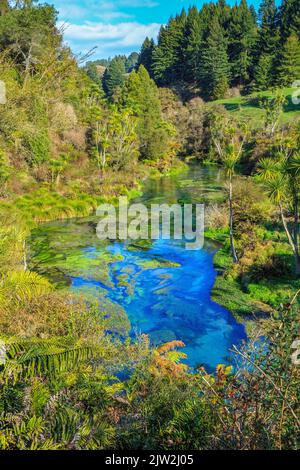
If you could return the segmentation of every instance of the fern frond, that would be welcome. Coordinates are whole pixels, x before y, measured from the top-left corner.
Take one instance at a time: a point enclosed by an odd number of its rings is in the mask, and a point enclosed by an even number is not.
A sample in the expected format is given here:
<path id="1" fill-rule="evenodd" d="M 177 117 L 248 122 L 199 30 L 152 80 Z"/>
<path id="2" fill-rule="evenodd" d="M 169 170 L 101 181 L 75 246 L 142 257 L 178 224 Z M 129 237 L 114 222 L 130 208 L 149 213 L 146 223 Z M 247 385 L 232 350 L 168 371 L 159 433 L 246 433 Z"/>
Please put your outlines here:
<path id="1" fill-rule="evenodd" d="M 177 348 L 178 347 L 185 347 L 185 344 L 181 341 L 176 340 L 167 343 L 157 348 L 157 352 L 161 355 L 173 350 Z"/>
<path id="2" fill-rule="evenodd" d="M 7 341 L 6 346 L 7 361 L 5 363 L 3 373 L 5 377 L 9 378 L 14 377 L 16 380 L 20 375 L 27 378 L 31 378 L 37 376 L 45 375 L 54 377 L 56 375 L 78 367 L 78 365 L 98 355 L 98 350 L 94 347 L 87 345 L 68 345 L 61 338 L 47 340 L 27 340 L 11 342 Z"/>
<path id="3" fill-rule="evenodd" d="M 0 279 L 0 301 L 4 302 L 10 299 L 14 301 L 20 302 L 36 297 L 46 294 L 52 291 L 52 287 L 48 280 L 36 273 L 28 271 L 14 271 L 7 274 Z"/>

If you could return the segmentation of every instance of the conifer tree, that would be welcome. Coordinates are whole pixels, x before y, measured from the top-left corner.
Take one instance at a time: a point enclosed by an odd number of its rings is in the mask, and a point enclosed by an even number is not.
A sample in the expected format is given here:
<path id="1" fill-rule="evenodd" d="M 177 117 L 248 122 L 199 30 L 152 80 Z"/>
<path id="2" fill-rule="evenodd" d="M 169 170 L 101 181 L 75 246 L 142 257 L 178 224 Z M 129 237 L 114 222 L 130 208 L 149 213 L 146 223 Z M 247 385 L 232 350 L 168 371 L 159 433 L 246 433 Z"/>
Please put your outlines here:
<path id="1" fill-rule="evenodd" d="M 115 57 L 110 63 L 105 72 L 103 78 L 103 88 L 108 97 L 112 98 L 115 92 L 118 88 L 122 86 L 125 80 L 125 67 L 124 60 L 120 57 Z"/>
<path id="2" fill-rule="evenodd" d="M 240 5 L 235 5 L 231 11 L 231 16 L 228 29 L 229 39 L 229 54 L 231 69 L 231 73 L 234 84 L 245 84 L 249 79 L 253 62 L 253 48 L 256 37 L 256 27 L 255 20 L 251 11 L 248 7 L 246 0 L 241 0 Z"/>
<path id="3" fill-rule="evenodd" d="M 219 0 L 212 3 L 205 3 L 199 11 L 196 7 L 191 7 L 186 15 L 184 9 L 181 14 L 170 18 L 166 26 L 161 27 L 157 47 L 147 37 L 141 51 L 138 66 L 143 64 L 158 85 L 168 86 L 180 81 L 190 84 L 198 83 L 208 97 L 222 96 L 229 85 L 248 85 L 254 80 L 256 89 L 263 90 L 279 82 L 277 76 L 283 58 L 278 53 L 293 31 L 300 38 L 300 0 L 284 0 L 281 7 L 277 9 L 276 0 L 262 0 L 258 15 L 253 6 L 248 6 L 247 0 L 239 0 L 240 3 L 231 8 L 224 0 Z"/>
<path id="4" fill-rule="evenodd" d="M 185 60 L 184 62 L 185 54 L 185 49 L 184 51 L 185 43 L 185 31 L 187 16 L 185 9 L 182 9 L 181 14 L 175 17 L 176 25 L 176 36 L 175 34 L 177 44 L 175 50 L 176 61 L 175 62 L 175 80 L 183 80 L 185 75 Z"/>
<path id="5" fill-rule="evenodd" d="M 175 17 L 170 19 L 166 27 L 162 27 L 159 34 L 158 44 L 153 53 L 153 74 L 156 81 L 162 85 L 170 84 L 178 79 L 182 78 L 183 72 L 183 53 L 182 46 L 184 35 L 184 31 L 186 20 L 186 14 L 184 9 L 181 14 Z"/>
<path id="6" fill-rule="evenodd" d="M 221 27 L 225 30 L 227 29 L 229 21 L 230 21 L 231 11 L 230 6 L 226 4 L 226 0 L 218 0 L 216 4 L 211 4 L 212 8 L 213 16 L 216 16 L 218 20 Z"/>
<path id="7" fill-rule="evenodd" d="M 193 7 L 189 9 L 186 22 L 184 37 L 184 43 L 183 47 L 184 51 L 184 64 L 185 68 L 184 77 L 187 82 L 196 82 L 198 64 L 199 56 L 199 50 L 201 42 L 202 42 L 203 28 L 200 16 L 196 7 Z"/>
<path id="8" fill-rule="evenodd" d="M 280 9 L 280 25 L 281 33 L 283 40 L 286 40 L 293 32 L 298 35 L 300 41 L 300 4 L 299 0 L 283 0 Z"/>
<path id="9" fill-rule="evenodd" d="M 277 51 L 279 43 L 279 31 L 278 10 L 275 3 L 275 0 L 263 0 L 261 5 L 259 9 L 259 20 L 260 26 L 258 42 L 258 51 L 259 55 L 264 54 L 269 54 L 274 57 Z"/>
<path id="10" fill-rule="evenodd" d="M 283 46 L 281 52 L 279 56 L 278 75 L 277 81 L 279 85 L 284 86 L 291 86 L 294 81 L 300 78 L 300 42 L 296 34 L 294 33 L 289 36 L 289 37 Z"/>
<path id="11" fill-rule="evenodd" d="M 129 73 L 134 69 L 137 64 L 139 58 L 139 54 L 136 52 L 132 52 L 125 60 L 125 69 L 127 73 Z"/>
<path id="12" fill-rule="evenodd" d="M 228 88 L 229 80 L 229 65 L 227 51 L 227 43 L 220 25 L 216 17 L 215 16 L 211 26 L 210 33 L 208 37 L 207 42 L 203 47 L 200 57 L 199 82 L 200 85 L 208 97 L 215 99 L 223 98 Z"/>
<path id="13" fill-rule="evenodd" d="M 269 76 L 266 81 L 271 85 L 274 81 L 274 74 L 275 62 L 277 51 L 280 46 L 280 36 L 278 16 L 278 10 L 275 3 L 275 0 L 263 0 L 259 9 L 259 31 L 258 40 L 256 46 L 256 63 L 254 72 L 254 76 L 257 77 L 261 75 L 259 62 L 265 66 L 263 73 L 265 73 L 267 69 L 267 62 L 271 63 L 269 70 Z M 259 59 L 263 56 L 269 56 L 269 59 Z"/>
<path id="14" fill-rule="evenodd" d="M 269 54 L 265 54 L 260 56 L 259 61 L 255 70 L 254 80 L 255 82 L 255 90 L 259 91 L 266 90 L 270 87 L 271 83 L 272 65 L 272 58 Z"/>
<path id="15" fill-rule="evenodd" d="M 146 38 L 142 45 L 137 64 L 136 69 L 137 67 L 137 71 L 142 64 L 148 72 L 151 78 L 152 76 L 152 70 L 153 52 L 155 47 L 154 40 L 147 37 Z"/>

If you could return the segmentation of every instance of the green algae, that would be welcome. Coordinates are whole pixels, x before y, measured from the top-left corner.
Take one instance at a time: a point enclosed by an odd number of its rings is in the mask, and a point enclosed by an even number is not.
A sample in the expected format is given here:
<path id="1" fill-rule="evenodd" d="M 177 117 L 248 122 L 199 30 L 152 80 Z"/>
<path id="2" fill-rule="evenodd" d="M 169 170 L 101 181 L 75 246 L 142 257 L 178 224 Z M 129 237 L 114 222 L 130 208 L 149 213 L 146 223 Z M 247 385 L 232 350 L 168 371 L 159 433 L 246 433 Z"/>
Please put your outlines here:
<path id="1" fill-rule="evenodd" d="M 137 261 L 137 265 L 142 267 L 144 269 L 149 269 L 170 268 L 179 268 L 181 265 L 179 263 L 165 259 L 160 259 L 156 258 L 158 259 L 147 260 L 143 260 Z"/>

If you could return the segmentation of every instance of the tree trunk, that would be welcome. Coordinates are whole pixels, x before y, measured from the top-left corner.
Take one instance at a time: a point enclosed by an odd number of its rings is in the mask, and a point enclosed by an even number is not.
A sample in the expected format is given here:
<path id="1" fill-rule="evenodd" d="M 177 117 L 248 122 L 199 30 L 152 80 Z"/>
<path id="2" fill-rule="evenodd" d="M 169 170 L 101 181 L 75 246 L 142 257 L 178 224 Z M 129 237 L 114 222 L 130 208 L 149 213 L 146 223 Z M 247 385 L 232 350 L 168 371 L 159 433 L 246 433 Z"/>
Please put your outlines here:
<path id="1" fill-rule="evenodd" d="M 300 274 L 300 264 L 299 247 L 299 243 L 298 245 L 299 239 L 299 207 L 297 195 L 296 194 L 294 201 L 294 237 L 293 235 L 294 246 L 295 254 L 294 252 L 295 262 L 295 272 L 298 277 Z"/>
<path id="2" fill-rule="evenodd" d="M 295 195 L 294 200 L 294 234 L 293 239 L 294 237 L 294 243 L 298 250 L 299 231 L 299 213 L 298 200 L 297 195 Z"/>
<path id="3" fill-rule="evenodd" d="M 233 257 L 234 263 L 238 263 L 238 259 L 235 248 L 234 244 L 233 229 L 233 195 L 232 182 L 232 178 L 230 178 L 229 187 L 229 196 L 230 216 L 230 244 L 231 252 Z"/>
<path id="4" fill-rule="evenodd" d="M 300 277 L 300 260 L 298 242 L 298 235 L 295 237 L 292 236 L 290 232 L 286 221 L 284 215 L 283 209 L 281 204 L 279 204 L 280 212 L 283 225 L 290 245 L 293 251 L 295 264 L 295 274 Z M 298 220 L 298 214 L 297 212 L 297 216 L 296 220 Z"/>
<path id="5" fill-rule="evenodd" d="M 27 82 L 30 74 L 30 68 L 32 60 L 32 49 L 33 45 L 31 43 L 28 54 L 25 59 L 25 68 L 24 75 L 23 90 L 25 90 L 27 86 Z"/>

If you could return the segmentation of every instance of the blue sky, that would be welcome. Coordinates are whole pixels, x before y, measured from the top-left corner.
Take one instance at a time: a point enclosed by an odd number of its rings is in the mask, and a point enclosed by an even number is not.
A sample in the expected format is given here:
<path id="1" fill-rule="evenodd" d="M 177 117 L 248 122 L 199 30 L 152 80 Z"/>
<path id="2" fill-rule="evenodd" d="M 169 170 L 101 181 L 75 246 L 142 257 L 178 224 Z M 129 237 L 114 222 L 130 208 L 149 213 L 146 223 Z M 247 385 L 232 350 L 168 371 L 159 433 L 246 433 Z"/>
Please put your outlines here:
<path id="1" fill-rule="evenodd" d="M 59 24 L 63 24 L 65 40 L 76 54 L 85 53 L 95 46 L 98 46 L 93 58 L 106 58 L 118 54 L 127 54 L 133 51 L 139 51 L 141 44 L 146 36 L 156 38 L 161 24 L 166 23 L 169 17 L 181 11 L 183 7 L 188 8 L 192 3 L 199 7 L 205 2 L 201 0 L 76 0 L 71 1 L 63 0 L 47 0 L 55 6 L 59 13 Z M 253 0 L 250 2 L 257 7 L 259 0 Z M 234 4 L 237 0 L 227 0 L 229 4 Z"/>

